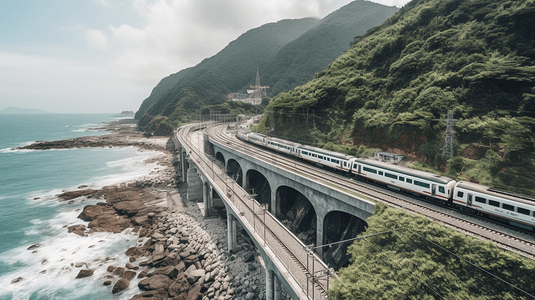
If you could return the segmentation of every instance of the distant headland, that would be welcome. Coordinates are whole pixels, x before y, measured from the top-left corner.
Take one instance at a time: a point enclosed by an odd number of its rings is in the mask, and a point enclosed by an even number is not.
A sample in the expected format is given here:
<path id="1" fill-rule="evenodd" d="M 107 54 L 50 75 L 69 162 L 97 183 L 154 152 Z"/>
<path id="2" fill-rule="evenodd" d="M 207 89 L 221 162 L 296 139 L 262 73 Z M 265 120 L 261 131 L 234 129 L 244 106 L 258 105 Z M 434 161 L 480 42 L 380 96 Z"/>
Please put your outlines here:
<path id="1" fill-rule="evenodd" d="M 0 114 L 47 114 L 48 112 L 43 110 L 35 109 L 26 109 L 14 107 L 8 107 L 0 111 Z"/>
<path id="2" fill-rule="evenodd" d="M 120 117 L 129 117 L 133 118 L 135 115 L 136 114 L 132 111 L 123 111 L 119 114 L 117 115 Z"/>

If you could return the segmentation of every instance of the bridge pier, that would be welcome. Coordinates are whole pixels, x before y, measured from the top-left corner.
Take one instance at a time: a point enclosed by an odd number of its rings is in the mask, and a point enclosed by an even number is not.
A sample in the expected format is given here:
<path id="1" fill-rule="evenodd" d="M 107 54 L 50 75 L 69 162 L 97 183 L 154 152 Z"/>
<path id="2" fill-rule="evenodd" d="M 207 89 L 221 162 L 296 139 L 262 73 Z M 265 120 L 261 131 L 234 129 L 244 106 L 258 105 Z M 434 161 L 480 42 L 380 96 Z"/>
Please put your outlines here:
<path id="1" fill-rule="evenodd" d="M 203 180 L 203 196 L 204 210 L 204 214 L 205 218 L 211 216 L 212 214 L 213 203 L 211 195 L 211 188 L 209 182 L 205 180 Z"/>
<path id="2" fill-rule="evenodd" d="M 203 181 L 199 175 L 195 166 L 194 162 L 188 162 L 189 166 L 187 173 L 187 183 L 188 181 L 187 190 L 187 201 L 198 201 L 203 200 Z"/>
<path id="3" fill-rule="evenodd" d="M 268 268 L 266 268 L 266 282 L 265 280 L 266 286 L 266 300 L 281 300 L 282 296 L 282 289 L 280 281 L 274 271 Z"/>
<path id="4" fill-rule="evenodd" d="M 186 183 L 187 181 L 187 168 L 188 168 L 186 156 L 187 155 L 186 150 L 184 147 L 179 147 L 180 158 L 181 170 L 182 171 L 181 178 L 183 183 Z"/>
<path id="5" fill-rule="evenodd" d="M 228 240 L 228 251 L 232 253 L 236 251 L 237 237 L 237 221 L 233 214 L 229 213 L 227 213 Z"/>

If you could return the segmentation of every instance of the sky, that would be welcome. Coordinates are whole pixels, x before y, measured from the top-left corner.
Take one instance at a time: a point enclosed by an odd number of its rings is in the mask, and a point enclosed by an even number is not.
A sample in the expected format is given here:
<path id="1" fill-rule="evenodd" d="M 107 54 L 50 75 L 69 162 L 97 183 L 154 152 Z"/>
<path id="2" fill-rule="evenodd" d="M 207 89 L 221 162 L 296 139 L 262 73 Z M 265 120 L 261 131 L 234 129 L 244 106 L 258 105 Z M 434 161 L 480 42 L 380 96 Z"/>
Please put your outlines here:
<path id="1" fill-rule="evenodd" d="M 213 56 L 246 31 L 268 23 L 286 19 L 313 17 L 321 18 L 352 1 L 350 0 L 75 0 L 0 0 L 0 111 L 10 106 L 31 109 L 40 109 L 53 113 L 115 113 L 128 110 L 137 111 L 142 102 L 162 78 L 199 63 L 205 58 Z M 410 0 L 372 0 L 385 5 L 401 7 Z"/>

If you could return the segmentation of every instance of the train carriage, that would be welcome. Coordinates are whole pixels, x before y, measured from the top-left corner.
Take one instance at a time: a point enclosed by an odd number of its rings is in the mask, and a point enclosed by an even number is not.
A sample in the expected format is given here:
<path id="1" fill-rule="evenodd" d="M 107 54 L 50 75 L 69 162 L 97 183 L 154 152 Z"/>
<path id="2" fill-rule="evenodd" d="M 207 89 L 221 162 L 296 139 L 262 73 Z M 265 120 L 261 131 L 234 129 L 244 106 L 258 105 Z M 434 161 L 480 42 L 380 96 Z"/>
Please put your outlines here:
<path id="1" fill-rule="evenodd" d="M 267 137 L 265 142 L 267 147 L 275 150 L 281 152 L 292 155 L 297 155 L 297 148 L 302 145 L 292 142 L 277 138 L 271 137 Z"/>
<path id="2" fill-rule="evenodd" d="M 456 181 L 448 177 L 395 165 L 366 158 L 357 158 L 353 163 L 351 173 L 359 176 L 384 184 L 391 188 L 404 190 L 416 194 L 438 199 L 447 203 L 451 197 Z"/>
<path id="3" fill-rule="evenodd" d="M 335 169 L 348 172 L 350 171 L 352 162 L 356 159 L 354 156 L 352 156 L 331 151 L 320 148 L 309 146 L 299 146 L 297 150 L 297 156 L 304 160 L 310 161 L 319 165 L 326 166 Z"/>
<path id="4" fill-rule="evenodd" d="M 258 133 L 250 133 L 246 135 L 245 134 L 246 138 L 245 140 L 258 145 L 262 146 L 266 146 L 266 139 L 269 137 L 265 135 Z"/>
<path id="5" fill-rule="evenodd" d="M 535 226 L 535 199 L 530 197 L 514 194 L 496 190 L 483 185 L 461 181 L 456 184 L 455 191 L 452 200 L 455 205 L 477 211 L 487 215 L 492 218 L 503 220 L 515 226 L 530 230 L 534 230 Z"/>

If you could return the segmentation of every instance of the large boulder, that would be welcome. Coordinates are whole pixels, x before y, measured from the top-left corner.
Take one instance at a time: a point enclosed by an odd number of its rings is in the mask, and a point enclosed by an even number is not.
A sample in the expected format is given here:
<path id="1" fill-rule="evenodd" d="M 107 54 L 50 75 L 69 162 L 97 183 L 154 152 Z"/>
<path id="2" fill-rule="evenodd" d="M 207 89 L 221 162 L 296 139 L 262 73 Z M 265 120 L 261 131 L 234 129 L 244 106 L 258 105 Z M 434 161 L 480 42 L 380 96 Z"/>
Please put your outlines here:
<path id="1" fill-rule="evenodd" d="M 112 208 L 108 207 L 105 203 L 99 203 L 95 205 L 88 205 L 84 207 L 82 211 L 78 216 L 78 218 L 83 220 L 84 221 L 91 221 L 95 219 L 104 214 L 109 214 L 114 212 L 109 211 Z"/>
<path id="2" fill-rule="evenodd" d="M 178 296 L 182 294 L 187 294 L 187 293 L 190 289 L 190 285 L 185 274 L 181 273 L 182 274 L 179 274 L 174 282 L 168 287 L 169 296 L 174 297 Z"/>
<path id="3" fill-rule="evenodd" d="M 120 215 L 125 215 L 129 217 L 131 217 L 135 215 L 139 210 L 143 209 L 143 204 L 138 200 L 135 200 L 131 201 L 124 201 L 116 203 L 113 207 L 117 212 Z"/>
<path id="4" fill-rule="evenodd" d="M 154 290 L 163 289 L 167 290 L 168 288 L 171 283 L 171 279 L 168 277 L 164 275 L 154 275 L 154 276 L 146 278 L 142 280 L 138 283 L 138 287 L 142 290 Z"/>
<path id="5" fill-rule="evenodd" d="M 69 191 L 61 194 L 55 195 L 63 201 L 65 201 L 73 199 L 78 197 L 90 195 L 95 193 L 99 191 L 98 190 L 90 189 L 84 189 L 86 190 Z"/>
<path id="6" fill-rule="evenodd" d="M 112 293 L 115 294 L 120 292 L 124 290 L 129 287 L 130 281 L 127 279 L 123 279 L 125 278 L 118 280 L 115 285 L 114 285 L 112 289 Z"/>
<path id="7" fill-rule="evenodd" d="M 147 276 L 150 277 L 157 275 L 164 275 L 172 279 L 176 278 L 179 272 L 179 270 L 174 267 L 176 266 L 168 266 L 156 270 L 148 274 Z"/>
<path id="8" fill-rule="evenodd" d="M 168 299 L 168 295 L 166 290 L 162 289 L 159 290 L 149 291 L 139 294 L 136 295 L 129 300 L 157 300 Z"/>
<path id="9" fill-rule="evenodd" d="M 196 269 L 198 270 L 194 270 L 189 273 L 187 279 L 190 284 L 193 284 L 197 282 L 202 278 L 202 281 L 204 281 L 205 271 L 206 270 L 200 269 Z M 203 282 L 200 282 L 201 285 Z"/>
<path id="10" fill-rule="evenodd" d="M 88 269 L 81 269 L 76 277 L 76 279 L 88 277 L 92 276 L 94 274 L 94 270 Z"/>
<path id="11" fill-rule="evenodd" d="M 122 279 L 125 279 L 130 281 L 131 280 L 136 277 L 137 273 L 133 271 L 129 270 L 127 271 L 125 271 L 121 276 Z"/>
<path id="12" fill-rule="evenodd" d="M 197 300 L 201 294 L 201 291 L 202 287 L 200 284 L 196 283 L 188 292 L 186 300 Z"/>

